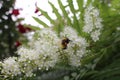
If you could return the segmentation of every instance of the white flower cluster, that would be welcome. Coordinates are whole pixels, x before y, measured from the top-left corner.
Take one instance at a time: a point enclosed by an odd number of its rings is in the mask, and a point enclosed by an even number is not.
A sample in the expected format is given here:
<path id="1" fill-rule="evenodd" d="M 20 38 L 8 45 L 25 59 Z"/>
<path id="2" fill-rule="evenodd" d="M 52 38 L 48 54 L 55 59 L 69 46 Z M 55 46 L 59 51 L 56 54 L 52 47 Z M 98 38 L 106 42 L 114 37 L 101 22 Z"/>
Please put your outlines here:
<path id="1" fill-rule="evenodd" d="M 10 57 L 6 59 L 2 62 L 4 63 L 1 63 L 2 67 L 1 74 L 6 75 L 4 76 L 5 78 L 10 76 L 12 77 L 15 76 L 19 74 L 21 74 L 20 67 L 20 66 L 16 60 L 18 58 L 12 57 Z"/>
<path id="2" fill-rule="evenodd" d="M 101 33 L 100 32 L 102 28 L 102 23 L 101 25 L 102 19 L 98 16 L 101 16 L 99 14 L 99 10 L 95 8 L 91 5 L 89 6 L 85 9 L 84 20 L 84 24 L 85 24 L 83 28 L 83 31 L 89 34 L 90 34 L 91 37 L 94 42 L 95 42 L 100 39 L 99 38 L 99 37 Z"/>
<path id="3" fill-rule="evenodd" d="M 30 44 L 30 48 L 21 47 L 18 51 L 18 55 L 20 55 L 19 59 L 18 60 L 21 64 L 23 67 L 22 71 L 27 75 L 25 76 L 30 76 L 34 75 L 32 73 L 33 70 L 38 68 L 39 69 L 44 69 L 48 70 L 50 67 L 54 67 L 56 63 L 58 60 L 58 54 L 55 53 L 58 51 L 59 46 L 57 45 L 58 39 L 57 35 L 51 30 L 49 29 L 44 29 L 35 33 L 38 35 L 38 39 L 35 40 L 34 38 L 30 43 L 32 44 Z"/>
<path id="4" fill-rule="evenodd" d="M 33 70 L 37 68 L 37 67 L 34 63 L 35 60 L 39 59 L 39 55 L 35 53 L 37 52 L 35 50 L 24 47 L 20 47 L 18 51 L 19 58 L 18 59 L 19 64 L 21 67 L 20 68 L 22 73 L 23 73 L 28 77 L 32 76 L 33 75 L 32 71 L 33 73 Z"/>
<path id="5" fill-rule="evenodd" d="M 44 29 L 39 32 L 38 31 L 39 36 L 38 40 L 35 42 L 32 48 L 36 51 L 37 54 L 39 54 L 39 58 L 40 58 L 38 63 L 38 61 L 34 62 L 36 63 L 37 66 L 38 64 L 39 69 L 43 68 L 44 66 L 47 70 L 49 67 L 54 67 L 56 63 L 58 60 L 58 56 L 57 52 L 59 47 L 58 44 L 59 39 L 54 31 L 51 30 L 51 28 L 49 29 Z"/>
<path id="6" fill-rule="evenodd" d="M 76 66 L 76 67 L 80 66 L 81 62 L 81 59 L 86 52 L 86 48 L 88 45 L 87 40 L 86 42 L 85 38 L 78 36 L 76 31 L 73 28 L 69 27 L 65 27 L 64 30 L 60 35 L 63 37 L 67 37 L 70 41 L 70 42 L 66 44 L 67 49 L 63 49 L 58 45 L 61 45 L 62 39 L 58 37 L 56 33 L 50 28 L 44 29 L 36 32 L 37 36 L 37 38 L 34 37 L 32 41 L 30 42 L 29 46 L 22 46 L 18 49 L 17 53 L 19 56 L 18 58 L 14 58 L 10 57 L 10 58 L 4 60 L 1 64 L 2 64 L 1 67 L 2 74 L 8 77 L 11 76 L 15 76 L 22 73 L 25 74 L 26 77 L 30 77 L 33 76 L 33 71 L 38 69 L 41 70 L 48 70 L 48 69 L 53 67 L 58 63 L 61 61 L 62 61 L 60 57 L 63 56 L 68 58 L 68 64 L 72 66 Z M 65 53 L 65 55 L 61 55 L 61 52 Z M 66 55 L 68 56 L 65 56 Z"/>
<path id="7" fill-rule="evenodd" d="M 81 61 L 80 63 L 81 59 L 86 52 L 86 50 L 87 52 L 86 47 L 88 47 L 88 44 L 85 38 L 81 37 L 77 35 L 77 31 L 74 30 L 70 27 L 65 27 L 64 31 L 61 33 L 61 36 L 64 36 L 70 39 L 70 43 L 68 44 L 68 48 L 65 50 L 63 51 L 68 55 L 69 63 L 70 65 L 75 66 L 77 67 L 81 65 Z"/>

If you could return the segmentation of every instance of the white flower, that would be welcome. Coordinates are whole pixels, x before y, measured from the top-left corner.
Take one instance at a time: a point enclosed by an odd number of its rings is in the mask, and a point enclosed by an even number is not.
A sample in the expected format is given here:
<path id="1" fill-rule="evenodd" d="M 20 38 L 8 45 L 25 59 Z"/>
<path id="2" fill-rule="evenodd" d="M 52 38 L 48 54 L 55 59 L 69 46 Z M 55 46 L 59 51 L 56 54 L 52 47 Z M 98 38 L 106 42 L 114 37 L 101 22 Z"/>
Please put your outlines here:
<path id="1" fill-rule="evenodd" d="M 115 28 L 119 31 L 120 31 L 120 27 Z"/>
<path id="2" fill-rule="evenodd" d="M 32 77 L 33 76 L 33 72 L 31 71 L 29 71 L 25 73 L 25 76 L 28 77 Z"/>
<path id="3" fill-rule="evenodd" d="M 10 57 L 6 59 L 5 59 L 2 64 L 2 69 L 1 73 L 6 76 L 15 76 L 21 73 L 18 62 L 17 62 L 15 57 Z"/>
<path id="4" fill-rule="evenodd" d="M 60 49 L 60 48 L 59 44 L 60 38 L 58 38 L 56 33 L 50 29 L 51 28 L 41 30 L 36 33 L 38 35 L 37 38 L 32 38 L 34 39 L 30 41 L 33 42 L 34 40 L 34 43 L 30 44 L 31 45 L 24 47 L 26 46 L 21 46 L 18 50 L 17 52 L 19 56 L 17 60 L 15 58 L 11 58 L 11 57 L 3 61 L 2 66 L 2 74 L 9 76 L 10 75 L 15 76 L 21 73 L 24 73 L 26 77 L 30 77 L 33 76 L 33 71 L 37 69 L 37 68 L 41 70 L 41 69 L 45 69 L 48 70 L 50 68 L 55 66 L 58 61 L 59 64 L 60 58 L 61 60 L 60 56 L 66 57 L 60 54 L 62 52 L 59 50 L 61 50 L 67 54 L 68 62 L 69 65 L 78 67 L 79 66 L 81 65 L 81 60 L 82 58 L 85 54 L 87 50 L 86 51 L 86 46 L 87 48 L 88 44 L 85 38 L 78 36 L 77 32 L 72 28 L 70 27 L 65 27 L 63 31 L 61 34 L 62 37 L 66 37 L 70 39 L 70 43 L 67 45 L 67 49 L 65 50 Z"/>
<path id="5" fill-rule="evenodd" d="M 40 59 L 39 57 L 39 61 L 35 61 L 36 65 L 38 65 L 39 68 L 44 68 L 48 69 L 49 67 L 53 67 L 56 63 L 58 60 L 58 56 L 57 52 L 59 47 L 58 45 L 59 39 L 56 34 L 55 32 L 54 32 L 50 29 L 44 29 L 40 31 L 38 35 L 39 35 L 39 39 L 37 40 L 36 41 L 33 46 L 33 48 L 38 54 L 39 52 Z"/>
<path id="6" fill-rule="evenodd" d="M 69 60 L 69 63 L 67 63 L 73 66 L 76 66 L 77 67 L 81 65 L 81 61 L 80 63 L 82 56 L 83 58 L 83 54 L 84 56 L 86 52 L 86 46 L 87 48 L 88 44 L 85 38 L 78 36 L 77 33 L 73 28 L 69 27 L 65 27 L 64 31 L 61 33 L 63 37 L 64 36 L 66 35 L 67 38 L 71 40 L 68 44 L 67 47 L 67 49 L 63 51 L 69 56 L 67 56 Z"/>
<path id="7" fill-rule="evenodd" d="M 21 64 L 22 68 L 21 67 L 22 72 L 26 74 L 26 76 L 31 76 L 32 71 L 36 69 L 37 69 L 37 67 L 40 69 L 44 69 L 48 70 L 50 67 L 54 67 L 59 59 L 58 60 L 58 56 L 59 54 L 57 52 L 59 48 L 58 43 L 59 39 L 56 34 L 56 33 L 51 30 L 53 29 L 48 28 L 46 29 L 44 29 L 36 32 L 37 36 L 38 35 L 36 39 L 34 37 L 31 41 L 32 43 L 34 40 L 34 44 L 33 42 L 32 45 L 30 44 L 29 46 L 31 47 L 27 48 L 22 46 L 23 47 L 20 47 L 18 51 L 17 50 L 19 57 L 18 62 Z"/>
<path id="8" fill-rule="evenodd" d="M 18 56 L 19 54 L 20 56 L 18 60 L 20 62 L 27 61 L 28 60 L 32 61 L 38 59 L 39 58 L 39 54 L 37 54 L 37 52 L 35 50 L 26 48 L 24 47 L 20 47 L 22 48 L 18 48 L 20 49 L 16 52 L 18 52 Z"/>
<path id="9" fill-rule="evenodd" d="M 92 39 L 95 43 L 98 39 L 99 41 L 100 31 L 101 30 L 97 30 L 93 32 L 92 31 L 91 36 Z"/>
<path id="10" fill-rule="evenodd" d="M 91 13 L 94 8 L 91 4 L 90 6 L 85 9 L 84 19 L 85 23 L 84 28 L 83 26 L 83 31 L 87 33 L 90 33 L 93 29 L 93 17 L 91 15 L 93 14 Z"/>
<path id="11" fill-rule="evenodd" d="M 86 23 L 83 29 L 84 32 L 88 33 L 92 32 L 93 28 L 93 24 L 88 24 L 90 25 L 87 24 L 86 26 Z"/>
<path id="12" fill-rule="evenodd" d="M 70 65 L 75 66 L 77 67 L 81 65 L 80 59 L 82 59 L 73 54 L 71 54 L 70 57 Z"/>
<path id="13" fill-rule="evenodd" d="M 67 37 L 71 40 L 75 40 L 78 36 L 77 35 L 77 31 L 76 31 L 72 28 L 69 26 L 70 27 L 65 27 L 63 31 L 63 32 L 60 33 L 60 36 L 63 37 Z"/>
<path id="14" fill-rule="evenodd" d="M 85 10 L 84 20 L 84 24 L 85 24 L 83 28 L 83 31 L 89 34 L 94 42 L 97 42 L 95 41 L 99 40 L 99 35 L 101 34 L 100 31 L 101 30 L 102 30 L 103 25 L 101 24 L 102 20 L 99 16 L 100 16 L 99 11 L 99 10 L 95 8 L 91 5 L 89 5 Z M 99 32 L 98 33 L 98 31 L 99 31 Z M 95 34 L 94 35 L 94 33 L 95 33 Z"/>
<path id="15" fill-rule="evenodd" d="M 68 46 L 67 50 L 66 50 L 68 54 L 70 57 L 70 65 L 75 66 L 77 67 L 81 65 L 81 61 L 80 63 L 82 57 L 85 55 L 87 50 L 86 49 L 86 48 L 88 45 L 87 41 L 83 38 L 82 37 L 78 37 L 78 38 L 75 39 L 77 40 L 70 42 L 70 44 Z"/>

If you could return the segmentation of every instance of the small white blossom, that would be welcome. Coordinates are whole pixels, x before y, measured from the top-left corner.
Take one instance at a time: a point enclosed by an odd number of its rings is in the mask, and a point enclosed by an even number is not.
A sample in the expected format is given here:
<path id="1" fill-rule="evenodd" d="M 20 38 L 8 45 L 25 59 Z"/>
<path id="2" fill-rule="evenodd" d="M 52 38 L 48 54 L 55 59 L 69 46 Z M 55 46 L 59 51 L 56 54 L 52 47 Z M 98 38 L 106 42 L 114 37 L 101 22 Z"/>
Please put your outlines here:
<path id="1" fill-rule="evenodd" d="M 91 36 L 92 39 L 95 43 L 98 39 L 99 41 L 100 32 L 101 31 L 97 30 L 93 32 L 92 31 Z"/>
<path id="2" fill-rule="evenodd" d="M 80 59 L 82 58 L 75 56 L 77 55 L 71 54 L 70 57 L 70 65 L 75 66 L 77 67 L 81 65 Z"/>
<path id="3" fill-rule="evenodd" d="M 6 76 L 15 76 L 21 73 L 18 62 L 16 61 L 15 57 L 10 57 L 6 59 L 5 59 L 2 64 L 2 69 L 1 73 Z"/>
<path id="4" fill-rule="evenodd" d="M 85 24 L 83 28 L 83 31 L 89 34 L 90 34 L 91 37 L 94 42 L 97 42 L 95 41 L 99 40 L 99 35 L 101 34 L 100 31 L 101 30 L 102 30 L 103 25 L 101 24 L 102 20 L 99 16 L 100 16 L 99 11 L 99 10 L 95 8 L 91 5 L 89 6 L 85 9 L 84 22 Z M 99 33 L 98 31 L 99 29 Z M 94 33 L 95 33 L 95 34 L 94 35 Z"/>
<path id="5" fill-rule="evenodd" d="M 120 31 L 120 27 L 115 28 L 119 31 Z"/>
<path id="6" fill-rule="evenodd" d="M 18 56 L 19 54 L 20 56 L 18 60 L 19 61 L 21 62 L 29 60 L 35 60 L 39 58 L 39 56 L 36 52 L 35 50 L 26 48 L 24 47 L 20 47 L 22 48 L 18 48 L 20 49 L 16 52 L 18 52 Z"/>
<path id="7" fill-rule="evenodd" d="M 33 72 L 31 71 L 29 71 L 25 73 L 25 76 L 28 77 L 32 77 L 33 76 Z"/>
<path id="8" fill-rule="evenodd" d="M 60 36 L 63 37 L 67 37 L 71 40 L 75 40 L 78 36 L 77 35 L 77 31 L 76 31 L 72 28 L 69 26 L 70 27 L 65 27 L 63 32 L 60 33 Z"/>

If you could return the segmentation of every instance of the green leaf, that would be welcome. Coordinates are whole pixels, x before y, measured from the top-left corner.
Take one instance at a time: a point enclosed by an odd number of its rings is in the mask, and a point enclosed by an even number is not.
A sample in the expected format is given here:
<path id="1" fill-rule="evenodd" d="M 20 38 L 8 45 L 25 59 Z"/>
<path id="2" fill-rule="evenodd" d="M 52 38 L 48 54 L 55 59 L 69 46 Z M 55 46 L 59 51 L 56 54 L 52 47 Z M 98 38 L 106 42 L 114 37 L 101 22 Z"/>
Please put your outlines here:
<path id="1" fill-rule="evenodd" d="M 68 2 L 68 4 L 72 13 L 75 14 L 75 10 L 73 5 L 73 1 L 71 0 L 67 0 Z"/>
<path id="2" fill-rule="evenodd" d="M 81 30 L 80 32 L 80 27 L 79 22 L 76 16 L 76 11 L 75 13 L 76 10 L 74 8 L 73 1 L 71 0 L 67 0 L 68 2 L 68 6 L 69 4 L 70 9 L 74 16 L 73 17 L 73 26 L 72 27 L 76 29 L 79 34 L 80 34 Z"/>
<path id="3" fill-rule="evenodd" d="M 49 3 L 51 6 L 53 10 L 53 11 L 59 20 L 60 19 L 62 18 L 59 12 L 58 13 L 58 9 L 50 2 Z"/>
<path id="4" fill-rule="evenodd" d="M 42 14 L 49 20 L 51 24 L 54 24 L 54 20 L 49 16 L 47 12 L 42 10 L 43 9 L 38 8 L 39 10 L 39 12 L 40 10 Z"/>
<path id="5" fill-rule="evenodd" d="M 87 0 L 87 2 L 86 6 L 89 6 L 90 4 L 91 2 L 92 4 L 92 0 Z"/>
<path id="6" fill-rule="evenodd" d="M 58 5 L 59 3 L 60 9 L 61 9 L 63 14 L 65 18 L 66 20 L 67 18 L 67 24 L 68 26 L 72 26 L 73 25 L 70 18 L 69 19 L 68 13 L 65 9 L 65 8 L 62 3 L 61 0 L 58 0 Z"/>
<path id="7" fill-rule="evenodd" d="M 33 30 L 41 30 L 39 27 L 31 25 L 25 24 L 23 25 L 26 26 L 32 29 Z"/>
<path id="8" fill-rule="evenodd" d="M 44 26 L 42 27 L 50 27 L 48 25 L 41 20 L 35 17 L 33 17 L 34 20 L 40 24 Z"/>
<path id="9" fill-rule="evenodd" d="M 116 75 L 120 75 L 120 68 L 116 68 L 114 69 L 105 69 L 107 70 L 104 69 L 97 74 L 96 74 L 93 76 L 92 77 L 93 79 L 97 78 L 95 79 L 100 79 L 101 78 L 103 80 L 104 78 L 109 79 L 112 77 L 114 77 Z"/>
<path id="10" fill-rule="evenodd" d="M 78 8 L 79 6 L 79 11 L 82 12 L 83 10 L 83 4 L 84 0 L 77 0 Z"/>
<path id="11" fill-rule="evenodd" d="M 55 14 L 57 18 L 57 20 L 55 20 L 54 28 L 55 30 L 58 34 L 59 37 L 60 31 L 61 33 L 63 26 L 64 28 L 64 21 L 60 13 L 59 13 L 57 8 L 50 2 L 49 3 L 52 8 L 54 14 L 55 12 Z M 61 25 L 61 23 L 62 23 L 62 24 Z"/>
<path id="12" fill-rule="evenodd" d="M 81 60 L 82 65 L 88 64 L 89 63 L 94 60 L 95 57 L 99 55 L 100 54 L 90 54 L 88 55 Z"/>
<path id="13" fill-rule="evenodd" d="M 84 0 L 77 0 L 78 8 L 79 6 L 80 16 L 80 21 L 79 19 L 80 28 L 81 32 L 80 30 L 80 34 L 85 35 L 82 31 L 84 26 L 84 9 L 86 9 L 82 6 L 84 6 L 83 2 L 84 4 Z"/>

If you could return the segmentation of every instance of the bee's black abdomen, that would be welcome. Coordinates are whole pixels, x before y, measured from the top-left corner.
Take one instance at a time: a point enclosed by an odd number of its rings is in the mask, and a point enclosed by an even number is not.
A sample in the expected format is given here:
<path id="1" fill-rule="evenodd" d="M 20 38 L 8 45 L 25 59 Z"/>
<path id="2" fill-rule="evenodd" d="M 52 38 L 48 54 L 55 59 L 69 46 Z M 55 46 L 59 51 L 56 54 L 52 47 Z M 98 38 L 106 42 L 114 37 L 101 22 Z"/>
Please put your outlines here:
<path id="1" fill-rule="evenodd" d="M 67 38 L 64 38 L 61 43 L 63 51 L 65 49 L 67 49 L 67 44 L 71 41 Z"/>

